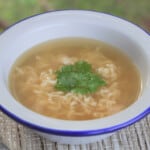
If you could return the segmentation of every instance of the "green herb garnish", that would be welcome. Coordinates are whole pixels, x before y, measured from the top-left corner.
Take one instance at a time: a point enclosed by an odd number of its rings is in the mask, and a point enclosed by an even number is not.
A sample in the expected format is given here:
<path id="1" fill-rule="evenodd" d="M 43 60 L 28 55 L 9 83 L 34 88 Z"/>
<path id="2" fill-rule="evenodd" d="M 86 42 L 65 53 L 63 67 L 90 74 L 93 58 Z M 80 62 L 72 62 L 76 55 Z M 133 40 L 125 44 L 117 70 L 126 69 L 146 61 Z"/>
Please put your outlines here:
<path id="1" fill-rule="evenodd" d="M 74 64 L 68 65 L 64 65 L 61 69 L 56 72 L 57 77 L 57 81 L 55 87 L 57 89 L 65 92 L 69 92 L 69 91 L 80 94 L 86 94 L 95 92 L 99 87 L 106 85 L 106 82 L 97 74 L 93 72 L 92 67 L 90 64 L 85 61 L 79 61 Z"/>

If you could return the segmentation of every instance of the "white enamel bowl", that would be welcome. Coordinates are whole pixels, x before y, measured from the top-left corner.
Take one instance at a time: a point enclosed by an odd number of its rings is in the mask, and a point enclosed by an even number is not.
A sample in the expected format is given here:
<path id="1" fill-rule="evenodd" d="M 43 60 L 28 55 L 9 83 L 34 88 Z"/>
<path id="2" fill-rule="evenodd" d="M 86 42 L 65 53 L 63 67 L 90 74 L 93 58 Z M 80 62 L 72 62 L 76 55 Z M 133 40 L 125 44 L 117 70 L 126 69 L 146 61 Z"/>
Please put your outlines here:
<path id="1" fill-rule="evenodd" d="M 63 11 L 55 11 L 37 15 L 23 20 L 15 24 L 9 28 L 0 35 L 0 109 L 10 117 L 24 125 L 35 130 L 35 131 L 53 141 L 69 144 L 75 144 L 95 142 L 109 135 L 122 128 L 129 126 L 150 113 L 150 40 L 150 36 L 140 28 L 133 24 L 119 18 L 106 14 L 92 11 L 70 10 Z M 64 37 L 83 37 L 101 40 L 122 49 L 133 61 L 139 69 L 141 74 L 143 88 L 139 99 L 128 108 L 114 115 L 100 119 L 84 121 L 68 121 L 50 118 L 43 116 L 32 111 L 23 106 L 12 97 L 8 85 L 8 76 L 12 65 L 18 56 L 28 49 L 35 45 L 51 39 L 63 38 Z"/>

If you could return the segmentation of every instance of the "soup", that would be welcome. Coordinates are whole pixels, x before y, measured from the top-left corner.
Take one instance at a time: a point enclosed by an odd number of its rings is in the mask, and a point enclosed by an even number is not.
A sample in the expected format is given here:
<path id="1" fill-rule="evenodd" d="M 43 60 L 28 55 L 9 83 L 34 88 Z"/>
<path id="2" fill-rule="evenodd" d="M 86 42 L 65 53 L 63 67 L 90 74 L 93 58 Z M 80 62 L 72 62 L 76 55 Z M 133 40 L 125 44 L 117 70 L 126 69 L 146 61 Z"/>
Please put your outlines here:
<path id="1" fill-rule="evenodd" d="M 116 113 L 126 108 L 134 102 L 138 97 L 141 90 L 141 81 L 139 71 L 130 59 L 118 49 L 107 44 L 96 40 L 91 39 L 77 38 L 66 38 L 62 39 L 53 40 L 37 45 L 30 49 L 17 59 L 15 63 L 12 68 L 10 75 L 10 89 L 14 98 L 31 110 L 46 116 L 67 120 L 86 120 L 105 117 Z M 89 80 L 87 84 L 84 81 L 85 77 L 81 78 L 81 85 L 85 85 L 89 86 L 89 91 L 84 86 L 84 90 L 80 89 L 72 90 L 69 87 L 68 90 L 61 88 L 56 88 L 58 83 L 58 70 L 60 71 L 62 67 L 71 66 L 73 67 L 76 63 L 81 64 L 85 64 L 88 66 L 92 67 L 92 72 L 86 74 L 93 75 L 97 79 L 106 83 L 98 87 L 96 80 L 93 80 L 94 84 Z M 64 73 L 67 77 L 66 78 L 62 77 L 64 85 L 72 84 L 77 84 L 70 78 L 73 74 L 77 79 L 79 76 L 75 70 L 75 76 L 71 70 L 70 74 Z M 79 71 L 80 76 L 83 76 L 82 70 L 84 70 L 84 68 Z"/>

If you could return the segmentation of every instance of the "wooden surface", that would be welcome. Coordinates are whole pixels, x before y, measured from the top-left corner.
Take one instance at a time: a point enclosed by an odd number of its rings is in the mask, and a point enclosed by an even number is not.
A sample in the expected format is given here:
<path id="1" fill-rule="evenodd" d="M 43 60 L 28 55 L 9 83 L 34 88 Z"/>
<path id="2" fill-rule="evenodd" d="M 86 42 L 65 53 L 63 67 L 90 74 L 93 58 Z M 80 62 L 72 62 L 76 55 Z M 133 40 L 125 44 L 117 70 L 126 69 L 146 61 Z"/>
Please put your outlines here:
<path id="1" fill-rule="evenodd" d="M 127 128 L 121 130 L 117 132 L 110 137 L 95 143 L 88 144 L 84 145 L 68 145 L 58 144 L 50 141 L 34 133 L 32 130 L 25 127 L 17 123 L 9 118 L 1 112 L 0 113 L 0 144 L 2 143 L 6 145 L 11 150 L 150 150 L 150 115 L 149 115 L 140 121 L 133 125 Z M 0 147 L 0 150 L 4 149 Z"/>

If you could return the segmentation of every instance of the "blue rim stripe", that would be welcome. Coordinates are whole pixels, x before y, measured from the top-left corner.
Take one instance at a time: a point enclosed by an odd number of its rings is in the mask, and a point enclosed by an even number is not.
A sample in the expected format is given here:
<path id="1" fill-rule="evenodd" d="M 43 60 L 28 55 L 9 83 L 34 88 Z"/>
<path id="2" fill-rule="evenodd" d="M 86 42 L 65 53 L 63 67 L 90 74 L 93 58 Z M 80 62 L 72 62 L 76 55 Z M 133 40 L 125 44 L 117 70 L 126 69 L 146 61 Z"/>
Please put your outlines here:
<path id="1" fill-rule="evenodd" d="M 16 121 L 32 129 L 46 133 L 55 134 L 55 135 L 72 136 L 91 136 L 95 135 L 111 133 L 131 125 L 136 122 L 143 118 L 147 115 L 150 114 L 150 107 L 149 107 L 143 112 L 137 116 L 130 120 L 121 124 L 107 128 L 100 129 L 94 130 L 77 131 L 58 130 L 57 129 L 45 128 L 41 126 L 38 126 L 34 124 L 28 122 L 18 117 L 4 108 L 5 107 L 0 106 L 0 110 L 1 110 L 10 117 Z"/>
<path id="2" fill-rule="evenodd" d="M 38 126 L 34 124 L 28 122 L 18 117 L 12 113 L 10 112 L 2 106 L 0 104 L 0 110 L 2 111 L 10 117 L 16 121 L 32 129 L 46 133 L 49 133 L 57 135 L 70 136 L 90 136 L 94 135 L 110 133 L 121 129 L 133 124 L 134 123 L 138 121 L 147 115 L 150 114 L 150 107 L 149 107 L 143 112 L 137 116 L 130 120 L 121 124 L 107 128 L 100 129 L 94 130 L 76 131 L 58 130 L 49 128 L 45 128 L 41 126 Z M 37 14 L 23 19 L 13 24 L 6 29 L 2 32 L 1 31 L 0 35 L 2 34 L 10 28 L 19 23 L 26 20 L 31 18 L 37 16 L 52 12 L 59 11 L 75 11 L 73 10 L 53 10 L 55 11 L 50 11 L 43 13 Z M 125 19 L 119 18 L 121 17 L 114 16 L 111 14 L 106 13 L 104 12 L 100 12 L 93 10 L 74 10 L 77 11 L 87 11 L 92 12 L 101 13 L 115 17 L 127 22 L 134 25 L 138 28 L 142 30 L 147 34 L 150 35 L 150 33 L 149 33 L 142 28 L 138 25 L 131 22 Z"/>
<path id="3" fill-rule="evenodd" d="M 60 10 L 51 10 L 46 12 L 40 13 L 33 15 L 30 16 L 22 19 L 18 21 L 7 27 L 4 31 L 0 32 L 0 35 L 4 33 L 6 31 L 19 23 L 21 23 L 21 22 L 29 19 L 34 17 L 46 14 L 53 12 L 68 11 L 81 11 L 92 12 L 99 13 L 115 17 L 122 20 L 134 25 L 143 31 L 150 36 L 150 33 L 143 28 L 139 25 L 135 23 L 133 23 L 128 20 L 124 18 L 122 18 L 118 16 L 113 15 L 108 12 L 104 12 L 102 11 L 100 12 L 95 10 L 91 10 L 85 9 L 86 10 L 78 9 L 71 9 L 73 10 L 69 9 L 64 9 Z"/>

